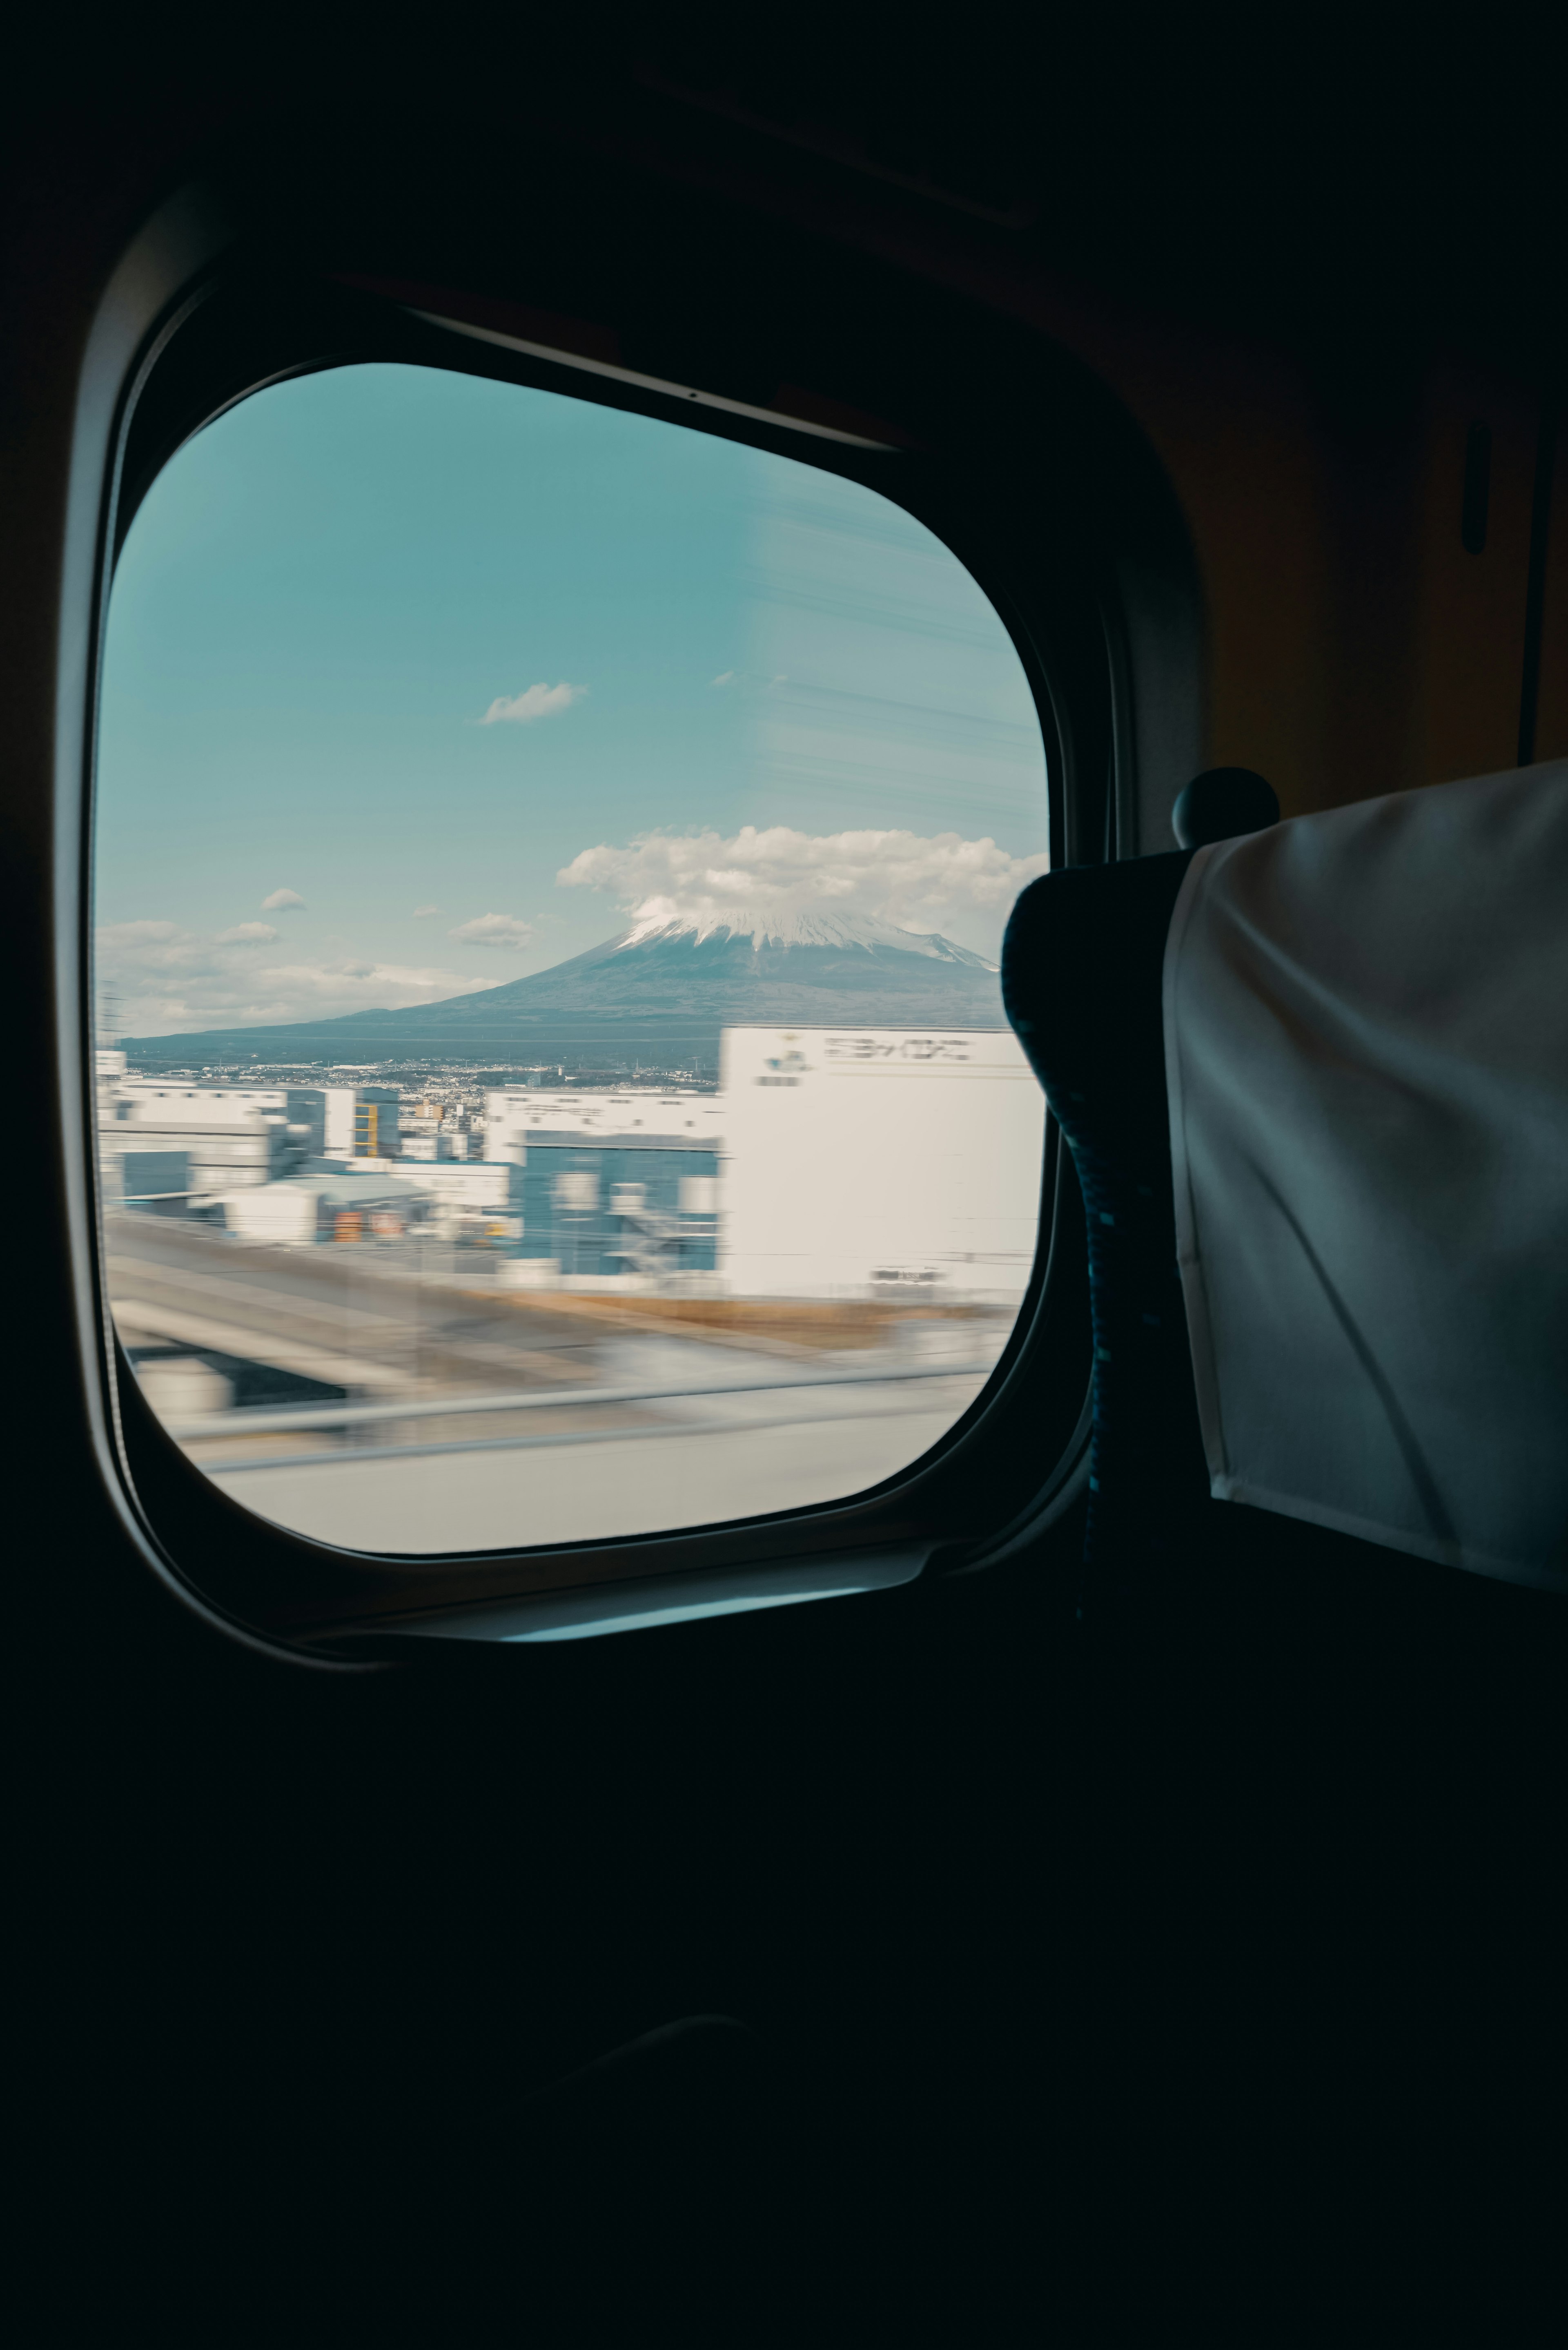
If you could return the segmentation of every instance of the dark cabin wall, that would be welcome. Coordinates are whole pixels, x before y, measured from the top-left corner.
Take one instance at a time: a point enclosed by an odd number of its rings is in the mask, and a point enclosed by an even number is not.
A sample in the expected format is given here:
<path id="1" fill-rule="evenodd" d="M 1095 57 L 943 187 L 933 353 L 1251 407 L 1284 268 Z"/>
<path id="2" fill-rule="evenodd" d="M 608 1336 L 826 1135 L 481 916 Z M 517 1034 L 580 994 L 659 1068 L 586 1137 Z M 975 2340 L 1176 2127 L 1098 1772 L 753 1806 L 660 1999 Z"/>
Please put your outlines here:
<path id="1" fill-rule="evenodd" d="M 1561 2002 L 1562 1635 L 1547 1602 L 1227 1513 L 1237 1550 L 1183 1594 L 1184 1621 L 1134 1648 L 1075 1635 L 1075 1529 L 1012 1567 L 919 1590 L 909 1608 L 859 1601 L 534 1653 L 526 1676 L 332 1675 L 247 1652 L 158 1588 L 108 1503 L 78 1435 L 83 1374 L 60 1198 L 80 1177 L 56 1147 L 52 992 L 73 951 L 77 903 L 50 896 L 49 773 L 57 717 L 82 685 L 57 646 L 56 598 L 77 370 L 96 296 L 136 224 L 257 105 L 209 52 L 109 86 L 28 85 L 34 128 L 11 141 L 0 638 L 7 771 L 0 822 L 16 899 L 0 941 L 16 1024 L 13 1097 L 40 1106 L 28 1244 L 12 1262 L 7 1711 L 14 1736 L 15 2053 L 35 2095 L 16 2137 L 48 2259 L 26 2339 L 396 2339 L 424 2261 L 452 2290 L 493 2257 L 509 2294 L 487 2320 L 432 2318 L 424 2340 L 504 2340 L 535 2322 L 525 2220 L 508 2201 L 520 2090 L 615 2039 L 701 2007 L 735 2008 L 778 2035 L 819 2099 L 799 2140 L 806 2218 L 864 2255 L 865 2281 L 793 2337 L 919 2340 L 926 2248 L 954 2252 L 960 2299 L 932 2320 L 944 2341 L 1013 2339 L 1005 2313 L 977 2322 L 961 2298 L 1026 2262 L 1030 2303 L 1071 2341 L 1442 2339 L 1459 2287 L 1477 2293 L 1468 2339 L 1555 2340 L 1523 2286 L 1532 2243 L 1560 2228 L 1561 2166 L 1537 2159 L 1521 2115 L 1559 2125 L 1549 2031 Z M 1521 534 L 1538 377 L 1510 342 L 1420 364 L 1372 408 L 1285 328 L 1095 277 L 893 193 L 782 189 L 759 164 L 726 203 L 805 209 L 819 231 L 1036 322 L 1101 371 L 1163 455 L 1189 517 L 1207 597 L 1210 754 L 1261 766 L 1297 809 L 1512 761 Z M 1483 559 L 1458 550 L 1458 453 L 1475 413 L 1494 426 L 1493 530 Z M 493 100 L 486 137 L 548 135 L 536 72 Z M 1568 662 L 1545 662 L 1541 754 L 1568 749 Z M 1557 528 L 1548 625 L 1568 651 L 1568 532 Z M 643 146 L 649 172 L 708 167 Z M 503 69 L 470 53 L 464 91 Z M 348 2297 L 323 2324 L 327 2273 Z"/>
<path id="2" fill-rule="evenodd" d="M 881 187 L 855 186 L 833 206 L 775 172 L 764 146 L 740 174 L 731 158 L 682 157 L 680 175 L 771 219 L 789 219 L 1024 323 L 1082 359 L 1127 409 L 1165 465 L 1190 532 L 1206 602 L 1204 685 L 1208 759 L 1257 767 L 1274 782 L 1287 816 L 1512 765 L 1517 760 L 1532 518 L 1547 358 L 1484 322 L 1402 304 L 1392 325 L 1374 313 L 1311 316 L 1250 323 L 1200 301 L 1184 307 L 1162 289 L 1131 300 L 1114 285 L 1093 286 L 1033 250 L 1003 249 L 962 220 L 932 222 Z M 1551 596 L 1537 757 L 1568 750 L 1568 596 L 1557 586 Z M 1469 554 L 1459 537 L 1467 432 L 1479 421 L 1492 433 L 1488 533 L 1483 554 Z M 644 141 L 643 162 L 672 162 Z M 1565 561 L 1555 532 L 1552 577 Z"/>
<path id="3" fill-rule="evenodd" d="M 1541 390 L 1517 374 L 1450 354 L 1415 359 L 1392 388 L 1324 384 L 1288 355 L 1227 338 L 1169 330 L 1157 342 L 1135 323 L 1114 338 L 1090 328 L 1080 342 L 1142 423 L 1169 470 L 1191 530 L 1207 595 L 1209 756 L 1214 763 L 1251 765 L 1273 779 L 1288 816 L 1516 764 Z M 1483 553 L 1466 552 L 1459 529 L 1467 433 L 1477 420 L 1492 432 L 1489 525 Z M 1563 741 L 1555 704 L 1538 738 L 1537 756 L 1552 756 Z"/>
<path id="4" fill-rule="evenodd" d="M 1552 477 L 1543 579 L 1543 624 L 1536 752 L 1537 759 L 1568 756 L 1568 423 L 1560 421 Z"/>

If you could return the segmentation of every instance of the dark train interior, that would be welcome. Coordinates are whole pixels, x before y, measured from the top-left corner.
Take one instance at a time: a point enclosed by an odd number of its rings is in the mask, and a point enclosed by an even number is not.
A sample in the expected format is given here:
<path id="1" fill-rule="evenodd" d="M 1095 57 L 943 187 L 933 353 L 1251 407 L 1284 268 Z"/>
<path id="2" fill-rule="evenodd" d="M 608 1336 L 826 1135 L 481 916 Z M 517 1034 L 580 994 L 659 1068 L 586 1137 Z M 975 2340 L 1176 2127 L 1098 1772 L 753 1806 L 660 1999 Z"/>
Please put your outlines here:
<path id="1" fill-rule="evenodd" d="M 18 2342 L 1106 2344 L 1558 2342 L 1565 2321 L 1563 2009 L 1567 1544 L 1550 1460 L 1568 1387 L 1551 1209 L 1424 1274 L 1417 1344 L 1452 1408 L 1424 1459 L 1364 1340 L 1362 1303 L 1310 1257 L 1367 1385 L 1325 1395 L 1324 1505 L 1217 1495 L 1201 1336 L 1179 1295 L 1168 1080 L 1175 940 L 1219 1007 L 1272 919 L 1384 967 L 1397 930 L 1434 1002 L 1502 955 L 1518 983 L 1497 1033 L 1449 1004 L 1481 1096 L 1520 1039 L 1545 1134 L 1568 1096 L 1545 899 L 1568 763 L 1568 480 L 1561 90 L 1548 36 L 1500 17 L 1066 16 L 535 17 L 55 23 L 22 45 L 7 108 L 3 593 L 13 1116 L 9 1554 Z M 1008 1020 L 1044 1097 L 1043 1210 L 1008 1326 L 926 1451 L 856 1487 L 732 1489 L 640 1530 L 455 1538 L 456 1549 L 315 1533 L 251 1509 L 162 1428 L 148 1368 L 201 1343 L 210 1379 L 242 1351 L 223 1324 L 112 1317 L 94 1089 L 93 849 L 106 601 L 125 534 L 194 448 L 294 388 L 357 367 L 421 371 L 478 400 L 512 387 L 891 499 L 1001 611 L 1044 744 L 1039 857 L 999 958 Z M 1335 1498 L 1376 1391 L 1427 1517 L 1408 1540 Z M 1511 1420 L 1546 1498 L 1502 1565 L 1455 1524 L 1453 1493 L 1515 1480 Z M 1198 1183 L 1240 1110 L 1219 1010 L 1183 1079 Z M 1320 1359 L 1281 1310 L 1249 1339 L 1258 1419 Z M 351 1420 L 348 1378 L 296 1348 L 294 1420 Z M 1478 778 L 1492 795 L 1446 850 L 1418 812 Z M 1314 1157 L 1299 1215 L 1355 1220 Z M 1467 873 L 1500 927 L 1470 941 Z"/>

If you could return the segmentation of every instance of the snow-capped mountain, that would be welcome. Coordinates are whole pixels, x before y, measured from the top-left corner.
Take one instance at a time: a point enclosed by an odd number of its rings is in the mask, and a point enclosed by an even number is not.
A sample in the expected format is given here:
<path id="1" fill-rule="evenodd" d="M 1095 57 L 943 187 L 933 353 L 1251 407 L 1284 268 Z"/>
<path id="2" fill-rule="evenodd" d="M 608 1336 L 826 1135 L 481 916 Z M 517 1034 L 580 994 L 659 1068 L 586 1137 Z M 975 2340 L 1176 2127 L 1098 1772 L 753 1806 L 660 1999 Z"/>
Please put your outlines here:
<path id="1" fill-rule="evenodd" d="M 496 987 L 402 1011 L 365 1012 L 329 1021 L 124 1040 L 138 1061 L 201 1062 L 253 1055 L 265 1061 L 365 1062 L 429 1057 L 520 1065 L 550 1061 L 593 1067 L 692 1066 L 716 1070 L 720 1030 L 727 1025 L 1000 1027 L 1004 1024 L 995 965 L 944 938 L 821 909 L 778 917 L 742 911 L 703 918 L 647 917 L 598 946 L 545 971 Z"/>
<path id="2" fill-rule="evenodd" d="M 703 916 L 669 917 L 656 912 L 638 921 L 613 943 L 616 952 L 689 937 L 701 946 L 711 939 L 751 940 L 754 947 L 817 947 L 871 950 L 883 948 L 994 972 L 987 960 L 936 934 L 919 934 L 872 918 L 848 916 L 814 907 L 780 914 L 732 910 Z"/>

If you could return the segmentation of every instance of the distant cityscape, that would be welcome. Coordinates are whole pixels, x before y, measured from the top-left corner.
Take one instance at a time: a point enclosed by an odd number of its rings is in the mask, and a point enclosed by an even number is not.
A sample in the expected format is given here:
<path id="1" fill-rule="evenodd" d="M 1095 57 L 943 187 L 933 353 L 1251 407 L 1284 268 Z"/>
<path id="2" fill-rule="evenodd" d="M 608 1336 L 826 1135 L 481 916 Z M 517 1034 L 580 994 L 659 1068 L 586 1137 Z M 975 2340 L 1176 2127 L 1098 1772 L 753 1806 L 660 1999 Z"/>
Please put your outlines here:
<path id="1" fill-rule="evenodd" d="M 147 1400 L 188 1456 L 235 1498 L 308 1534 L 352 1547 L 422 1552 L 623 1535 L 826 1501 L 872 1485 L 926 1451 L 973 1401 L 1005 1343 L 1031 1280 L 1038 1231 L 1044 1101 L 1013 1035 L 999 1020 L 781 1020 L 734 1015 L 790 995 L 804 1008 L 990 1010 L 994 971 L 936 941 L 835 937 L 742 952 L 732 936 L 692 947 L 667 937 L 606 975 L 615 943 L 582 961 L 598 997 L 593 1049 L 534 1059 L 437 1054 L 353 1059 L 205 1054 L 200 1036 L 106 1045 L 98 1054 L 99 1151 L 110 1293 L 119 1334 Z M 616 1052 L 608 983 L 664 988 L 667 1022 L 696 1004 L 706 1049 L 688 1060 Z"/>
<path id="2" fill-rule="evenodd" d="M 121 1047 L 98 1052 L 99 1166 L 106 1205 L 279 1246 L 441 1243 L 485 1253 L 488 1277 L 505 1285 L 849 1300 L 895 1296 L 1000 1305 L 1023 1295 L 1033 1251 L 1036 1170 L 997 1155 L 991 1115 L 1011 1093 L 1036 1110 L 1027 1068 L 1009 1033 L 735 1028 L 722 1031 L 721 1084 L 701 1086 L 688 1070 L 643 1071 L 612 1085 L 561 1065 L 506 1070 L 456 1064 L 136 1067 Z M 895 1191 L 876 1144 L 891 1073 L 919 1084 L 913 1154 Z M 750 1089 L 801 1097 L 758 1115 Z M 784 1169 L 798 1185 L 786 1201 L 774 1197 Z"/>

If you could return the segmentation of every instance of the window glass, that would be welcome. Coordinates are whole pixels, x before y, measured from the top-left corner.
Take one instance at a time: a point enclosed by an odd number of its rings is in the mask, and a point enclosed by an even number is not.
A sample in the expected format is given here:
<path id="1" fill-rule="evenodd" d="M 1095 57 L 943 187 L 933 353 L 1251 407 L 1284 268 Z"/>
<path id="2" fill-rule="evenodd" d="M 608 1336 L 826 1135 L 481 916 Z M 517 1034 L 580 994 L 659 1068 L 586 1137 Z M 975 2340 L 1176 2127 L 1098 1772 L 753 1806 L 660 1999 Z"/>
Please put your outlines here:
<path id="1" fill-rule="evenodd" d="M 177 453 L 129 534 L 111 598 L 99 742 L 96 863 L 99 1144 L 112 1312 L 145 1396 L 193 1462 L 255 1513 L 337 1544 L 409 1554 L 571 1542 L 716 1522 L 848 1497 L 915 1462 L 972 1402 L 1007 1338 L 1033 1266 L 1041 1184 L 1043 1103 L 1002 1014 L 994 958 L 1013 897 L 1046 863 L 1043 739 L 1021 662 L 993 608 L 953 555 L 898 506 L 857 483 L 705 433 L 534 390 L 407 366 L 359 366 L 272 387 L 223 415 Z"/>

